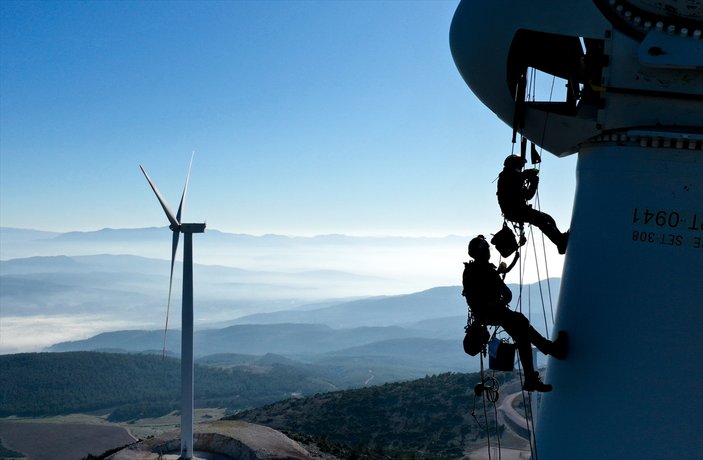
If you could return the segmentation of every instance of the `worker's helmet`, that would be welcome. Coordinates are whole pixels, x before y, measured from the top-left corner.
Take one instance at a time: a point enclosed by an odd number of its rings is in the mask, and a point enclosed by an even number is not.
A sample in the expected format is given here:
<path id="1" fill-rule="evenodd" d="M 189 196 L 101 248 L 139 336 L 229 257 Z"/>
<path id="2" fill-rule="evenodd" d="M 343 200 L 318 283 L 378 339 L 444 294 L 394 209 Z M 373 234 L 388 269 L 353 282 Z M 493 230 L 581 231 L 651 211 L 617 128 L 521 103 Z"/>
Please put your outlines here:
<path id="1" fill-rule="evenodd" d="M 468 246 L 468 254 L 473 258 L 477 260 L 490 260 L 490 246 L 483 235 L 478 235 L 477 237 L 473 238 L 470 242 Z"/>
<path id="2" fill-rule="evenodd" d="M 521 156 L 515 155 L 509 155 L 504 161 L 504 167 L 510 169 L 522 169 L 526 163 L 526 159 L 522 158 Z"/>

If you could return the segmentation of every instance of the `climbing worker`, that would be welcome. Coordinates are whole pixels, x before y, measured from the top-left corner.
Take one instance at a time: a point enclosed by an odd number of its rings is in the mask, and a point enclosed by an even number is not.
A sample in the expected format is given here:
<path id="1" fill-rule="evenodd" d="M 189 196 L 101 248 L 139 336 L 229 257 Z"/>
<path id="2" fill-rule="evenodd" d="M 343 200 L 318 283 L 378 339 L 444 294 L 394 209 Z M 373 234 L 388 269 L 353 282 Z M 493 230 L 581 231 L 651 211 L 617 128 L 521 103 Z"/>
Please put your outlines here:
<path id="1" fill-rule="evenodd" d="M 515 342 L 525 375 L 523 390 L 528 391 L 549 392 L 553 385 L 543 383 L 533 365 L 531 344 L 535 345 L 540 351 L 557 359 L 566 359 L 568 335 L 563 331 L 559 331 L 556 341 L 549 341 L 533 328 L 526 317 L 520 313 L 509 309 L 508 304 L 512 298 L 512 293 L 502 280 L 496 267 L 490 263 L 490 246 L 482 234 L 471 240 L 468 246 L 468 254 L 475 260 L 464 264 L 463 281 L 463 295 L 467 301 L 473 320 L 486 325 L 500 326 L 510 335 Z"/>
<path id="2" fill-rule="evenodd" d="M 539 180 L 538 169 L 523 170 L 526 160 L 520 156 L 510 155 L 504 160 L 504 167 L 498 178 L 497 191 L 498 202 L 505 219 L 512 222 L 534 224 L 557 246 L 560 255 L 565 253 L 568 240 L 568 232 L 560 232 L 553 218 L 547 214 L 534 209 L 527 202 L 536 194 Z"/>

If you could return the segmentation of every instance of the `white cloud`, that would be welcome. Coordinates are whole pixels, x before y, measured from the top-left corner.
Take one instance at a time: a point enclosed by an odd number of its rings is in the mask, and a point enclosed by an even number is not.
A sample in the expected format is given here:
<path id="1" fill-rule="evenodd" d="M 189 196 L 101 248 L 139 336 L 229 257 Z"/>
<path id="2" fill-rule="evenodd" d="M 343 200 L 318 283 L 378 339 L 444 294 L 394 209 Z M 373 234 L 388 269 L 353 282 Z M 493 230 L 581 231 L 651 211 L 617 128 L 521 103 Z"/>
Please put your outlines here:
<path id="1" fill-rule="evenodd" d="M 102 332 L 136 327 L 134 322 L 97 315 L 42 315 L 24 317 L 12 316 L 0 318 L 0 354 L 5 354 L 23 352 L 36 352 L 56 343 L 64 341 L 85 339 Z"/>

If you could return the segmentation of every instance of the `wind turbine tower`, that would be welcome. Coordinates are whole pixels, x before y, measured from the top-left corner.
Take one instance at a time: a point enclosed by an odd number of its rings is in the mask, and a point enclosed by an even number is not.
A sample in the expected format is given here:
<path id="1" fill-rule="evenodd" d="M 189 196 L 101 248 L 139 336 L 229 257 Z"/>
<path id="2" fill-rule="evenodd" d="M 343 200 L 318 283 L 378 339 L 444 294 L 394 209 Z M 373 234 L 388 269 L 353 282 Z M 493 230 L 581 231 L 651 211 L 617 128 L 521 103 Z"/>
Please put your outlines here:
<path id="1" fill-rule="evenodd" d="M 193 458 L 193 401 L 194 397 L 193 384 L 193 273 L 192 237 L 193 233 L 203 233 L 206 227 L 205 223 L 182 223 L 181 219 L 192 165 L 192 156 L 186 181 L 178 210 L 175 216 L 149 176 L 144 168 L 140 165 L 141 170 L 149 183 L 165 213 L 173 233 L 168 301 L 168 308 L 170 304 L 174 265 L 180 234 L 184 233 L 182 297 L 182 325 L 181 348 L 181 453 L 180 459 L 184 460 Z M 166 323 L 168 326 L 168 312 Z"/>
<path id="2" fill-rule="evenodd" d="M 450 49 L 459 72 L 474 94 L 514 131 L 559 157 L 577 153 L 577 185 L 554 330 L 569 331 L 570 353 L 565 361 L 549 360 L 545 380 L 555 386 L 553 392 L 544 394 L 535 428 L 540 460 L 614 458 L 698 458 L 703 448 L 703 400 L 700 396 L 703 369 L 698 358 L 703 350 L 703 126 L 703 0 L 494 0 L 462 0 L 455 13 L 450 30 Z M 552 76 L 566 86 L 564 101 L 529 100 L 529 81 L 536 71 Z M 499 167 L 507 151 L 490 160 Z"/>

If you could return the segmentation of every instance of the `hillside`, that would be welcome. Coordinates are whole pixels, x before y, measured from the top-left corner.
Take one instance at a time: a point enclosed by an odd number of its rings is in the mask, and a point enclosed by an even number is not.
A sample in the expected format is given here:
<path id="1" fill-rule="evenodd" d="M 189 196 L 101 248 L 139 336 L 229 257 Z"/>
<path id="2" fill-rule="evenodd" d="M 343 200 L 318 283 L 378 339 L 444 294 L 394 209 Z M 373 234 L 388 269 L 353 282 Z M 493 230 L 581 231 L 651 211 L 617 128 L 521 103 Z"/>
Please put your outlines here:
<path id="1" fill-rule="evenodd" d="M 112 421 L 163 415 L 179 407 L 180 361 L 171 357 L 163 358 L 158 354 L 136 354 L 80 351 L 72 352 L 0 355 L 0 416 L 44 416 L 93 411 L 109 413 Z M 303 362 L 274 354 L 257 355 L 227 354 L 208 355 L 195 361 L 195 394 L 197 407 L 217 407 L 232 411 L 266 404 L 293 396 L 300 397 L 318 393 L 412 379 L 445 371 L 445 366 L 432 364 L 432 356 L 449 348 L 459 349 L 458 343 L 437 344 L 433 340 L 424 341 L 425 354 L 406 341 L 390 341 L 320 356 L 315 362 Z M 389 355 L 398 347 L 397 355 L 417 353 L 415 357 L 393 358 Z M 392 350 L 383 351 L 386 346 Z"/>
<path id="2" fill-rule="evenodd" d="M 194 348 L 196 353 L 201 356 L 220 353 L 261 354 L 269 353 L 290 354 L 324 353 L 363 345 L 384 340 L 396 339 L 423 338 L 429 335 L 420 331 L 391 326 L 387 327 L 362 327 L 333 329 L 323 324 L 283 324 L 259 325 L 252 324 L 233 326 L 221 329 L 201 330 L 194 333 Z M 103 333 L 85 340 L 59 343 L 49 347 L 46 351 L 85 351 L 105 349 L 120 349 L 133 352 L 161 349 L 163 342 L 163 330 L 118 331 Z M 167 343 L 169 350 L 176 352 L 180 350 L 180 331 L 174 330 L 169 332 Z M 457 326 L 457 340 L 461 339 L 463 326 L 461 322 Z"/>
<path id="3" fill-rule="evenodd" d="M 331 441 L 361 448 L 420 452 L 420 457 L 460 458 L 466 450 L 480 448 L 486 445 L 485 433 L 473 417 L 474 399 L 473 386 L 480 381 L 480 374 L 454 374 L 446 373 L 408 382 L 387 384 L 380 386 L 322 394 L 302 399 L 290 399 L 259 408 L 244 411 L 227 418 L 261 424 L 286 432 L 296 433 L 300 437 L 309 437 L 323 443 Z M 498 374 L 499 381 L 513 380 L 513 373 Z M 480 398 L 476 409 L 482 411 Z"/>
<path id="4" fill-rule="evenodd" d="M 461 314 L 465 308 L 465 303 L 460 294 L 461 288 L 456 285 L 446 287 L 438 287 L 410 294 L 393 296 L 365 298 L 346 302 L 341 302 L 336 305 L 310 310 L 290 310 L 250 315 L 245 316 L 236 320 L 235 324 L 311 323 L 312 322 L 330 325 L 343 325 L 347 327 L 372 326 L 386 326 L 412 322 L 418 322 L 444 316 Z"/>
<path id="5" fill-rule="evenodd" d="M 341 388 L 358 387 L 368 383 L 377 384 L 393 381 L 414 379 L 430 374 L 452 371 L 463 372 L 479 370 L 478 359 L 464 354 L 461 344 L 463 334 L 461 322 L 457 320 L 454 325 L 455 333 L 448 339 L 430 338 L 428 332 L 396 327 L 372 328 L 333 329 L 323 325 L 300 324 L 250 325 L 234 326 L 220 330 L 196 331 L 195 339 L 196 362 L 211 364 L 209 356 L 216 355 L 221 357 L 221 364 L 214 365 L 225 367 L 237 364 L 237 356 L 245 355 L 252 365 L 252 357 L 274 354 L 288 359 L 290 364 L 309 370 L 333 382 Z M 163 341 L 163 331 L 117 331 L 98 335 L 84 341 L 62 343 L 48 348 L 51 352 L 92 351 L 153 352 L 161 348 Z M 169 350 L 180 350 L 180 331 L 169 331 L 167 342 Z"/>
<path id="6" fill-rule="evenodd" d="M 215 354 L 237 354 L 260 355 L 271 353 L 285 356 L 298 362 L 336 368 L 338 373 L 333 378 L 340 377 L 346 386 L 359 386 L 372 376 L 375 384 L 390 381 L 411 379 L 434 373 L 478 371 L 478 360 L 464 354 L 461 347 L 466 316 L 466 305 L 460 295 L 460 286 L 435 288 L 408 295 L 379 297 L 300 308 L 242 318 L 235 325 L 218 328 L 195 330 L 195 356 L 202 357 Z M 99 334 L 84 340 L 57 343 L 47 348 L 48 351 L 115 351 L 142 352 L 161 349 L 164 338 L 162 329 L 149 330 L 120 330 Z M 526 312 L 533 304 L 533 326 L 544 335 L 545 324 L 539 304 L 542 293 L 538 285 L 527 285 L 523 291 L 523 304 Z M 176 355 L 180 349 L 180 332 L 174 328 L 169 331 L 166 342 L 168 351 Z M 558 295 L 559 279 L 552 279 L 553 295 Z M 519 294 L 518 286 L 511 286 L 517 298 Z"/>

